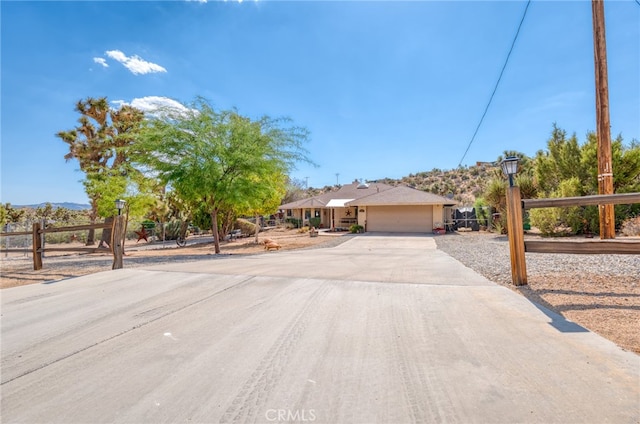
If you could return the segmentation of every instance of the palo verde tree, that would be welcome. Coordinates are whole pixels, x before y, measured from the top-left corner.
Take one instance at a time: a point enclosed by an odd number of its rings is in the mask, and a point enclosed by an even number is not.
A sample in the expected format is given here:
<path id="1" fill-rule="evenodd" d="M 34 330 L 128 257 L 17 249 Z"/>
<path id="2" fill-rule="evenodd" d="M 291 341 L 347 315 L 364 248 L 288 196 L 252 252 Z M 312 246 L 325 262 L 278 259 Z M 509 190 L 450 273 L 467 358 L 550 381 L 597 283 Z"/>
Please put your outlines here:
<path id="1" fill-rule="evenodd" d="M 241 201 L 237 210 L 239 215 L 251 215 L 255 216 L 256 220 L 254 239 L 255 243 L 259 242 L 258 236 L 260 228 L 258 220 L 259 216 L 264 215 L 270 215 L 276 212 L 286 193 L 286 175 L 282 172 L 276 169 L 270 176 L 268 175 L 261 180 L 248 181 L 252 186 L 247 188 L 251 190 L 251 196 L 245 197 L 244 201 Z"/>
<path id="2" fill-rule="evenodd" d="M 94 224 L 100 214 L 99 210 L 107 208 L 100 204 L 106 193 L 110 197 L 117 197 L 122 196 L 126 193 L 112 191 L 120 187 L 122 191 L 128 184 L 123 184 L 119 179 L 133 177 L 137 172 L 130 164 L 128 160 L 128 151 L 135 141 L 137 132 L 140 127 L 144 117 L 143 112 L 133 107 L 126 105 L 117 110 L 111 108 L 106 97 L 96 98 L 90 97 L 77 102 L 75 109 L 81 115 L 75 128 L 67 131 L 60 131 L 55 135 L 68 145 L 69 151 L 65 156 L 66 160 L 76 159 L 86 177 L 83 183 L 91 204 L 90 219 Z M 94 244 L 94 231 L 90 229 L 87 245 Z"/>
<path id="3" fill-rule="evenodd" d="M 299 161 L 308 161 L 303 144 L 308 139 L 308 131 L 304 128 L 292 125 L 290 120 L 265 117 L 255 121 L 243 116 L 232 110 L 217 111 L 203 98 L 199 98 L 185 110 L 165 109 L 149 119 L 142 133 L 135 160 L 163 182 L 178 196 L 195 209 L 205 208 L 210 213 L 215 245 L 215 252 L 220 254 L 218 212 L 243 203 L 262 192 L 262 183 L 270 183 L 275 171 L 286 173 Z"/>

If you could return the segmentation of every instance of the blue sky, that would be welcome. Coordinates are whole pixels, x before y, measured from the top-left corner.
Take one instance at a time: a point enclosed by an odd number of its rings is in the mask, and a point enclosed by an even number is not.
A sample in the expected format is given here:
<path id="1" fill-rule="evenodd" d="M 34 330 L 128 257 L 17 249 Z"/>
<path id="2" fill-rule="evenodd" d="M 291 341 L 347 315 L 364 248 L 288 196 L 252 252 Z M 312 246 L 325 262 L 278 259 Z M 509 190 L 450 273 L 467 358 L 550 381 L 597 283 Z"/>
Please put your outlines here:
<path id="1" fill-rule="evenodd" d="M 1 201 L 16 204 L 65 201 L 87 203 L 77 162 L 63 160 L 68 148 L 54 133 L 73 128 L 78 118 L 73 106 L 81 98 L 107 96 L 115 108 L 124 102 L 144 108 L 154 101 L 171 99 L 186 103 L 201 95 L 221 110 L 233 107 L 247 116 L 288 116 L 311 132 L 308 149 L 318 168 L 302 165 L 291 175 L 315 188 L 360 179 L 398 178 L 434 168 L 451 169 L 458 166 L 492 92 L 525 7 L 524 1 L 370 2 L 325 1 L 163 2 L 1 2 Z M 591 2 L 533 1 L 492 104 L 462 165 L 494 160 L 505 150 L 517 150 L 530 155 L 544 148 L 554 122 L 583 141 L 587 132 L 595 129 L 594 73 Z M 612 136 L 622 134 L 626 142 L 640 138 L 640 6 L 635 0 L 617 1 L 605 1 Z"/>

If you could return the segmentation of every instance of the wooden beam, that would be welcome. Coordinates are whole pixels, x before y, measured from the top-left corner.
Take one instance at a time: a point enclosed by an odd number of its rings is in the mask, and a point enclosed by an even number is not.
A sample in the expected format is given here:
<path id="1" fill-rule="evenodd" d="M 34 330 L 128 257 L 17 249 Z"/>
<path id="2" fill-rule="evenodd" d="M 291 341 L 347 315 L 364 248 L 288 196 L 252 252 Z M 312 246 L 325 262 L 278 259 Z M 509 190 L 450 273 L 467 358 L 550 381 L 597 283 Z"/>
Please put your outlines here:
<path id="1" fill-rule="evenodd" d="M 42 257 L 41 255 L 42 245 L 41 228 L 40 223 L 36 222 L 37 223 L 33 223 L 32 240 L 32 248 L 33 262 L 34 270 L 38 270 L 42 269 Z"/>
<path id="2" fill-rule="evenodd" d="M 125 234 L 125 216 L 119 215 L 113 220 L 113 224 L 111 244 L 114 259 L 113 262 L 112 269 L 119 269 L 123 268 L 123 256 L 124 252 L 123 246 L 123 242 Z"/>
<path id="3" fill-rule="evenodd" d="M 583 206 L 605 204 L 633 204 L 640 203 L 640 193 L 622 193 L 624 194 L 601 195 L 596 195 L 576 197 L 537 199 L 525 199 L 522 201 L 524 209 L 528 209 L 554 207 L 562 207 Z"/>
<path id="4" fill-rule="evenodd" d="M 512 281 L 514 285 L 518 286 L 527 284 L 526 262 L 524 244 L 523 219 L 522 205 L 520 191 L 519 187 L 515 186 L 507 187 L 507 221 L 512 277 Z"/>
<path id="5" fill-rule="evenodd" d="M 20 232 L 4 232 L 0 233 L 0 237 L 20 236 L 31 235 L 32 235 L 32 231 L 24 231 Z"/>
<path id="6" fill-rule="evenodd" d="M 640 254 L 640 241 L 604 240 L 582 241 L 554 241 L 532 240 L 527 240 L 525 243 L 525 251 L 529 253 L 557 253 L 580 254 Z"/>
<path id="7" fill-rule="evenodd" d="M 73 226 L 63 227 L 51 227 L 41 230 L 41 232 L 45 233 L 64 232 L 79 231 L 83 230 L 98 229 L 111 228 L 113 224 L 109 223 L 99 223 L 97 224 L 90 224 Z"/>
<path id="8" fill-rule="evenodd" d="M 26 247 L 24 248 L 16 248 L 0 249 L 0 253 L 27 253 L 31 252 L 31 248 Z"/>
<path id="9" fill-rule="evenodd" d="M 43 249 L 39 249 L 39 252 L 43 251 L 50 252 L 77 252 L 96 253 L 100 252 L 107 253 L 111 253 L 109 249 L 104 248 L 90 247 L 75 247 L 55 248 L 47 247 Z"/>

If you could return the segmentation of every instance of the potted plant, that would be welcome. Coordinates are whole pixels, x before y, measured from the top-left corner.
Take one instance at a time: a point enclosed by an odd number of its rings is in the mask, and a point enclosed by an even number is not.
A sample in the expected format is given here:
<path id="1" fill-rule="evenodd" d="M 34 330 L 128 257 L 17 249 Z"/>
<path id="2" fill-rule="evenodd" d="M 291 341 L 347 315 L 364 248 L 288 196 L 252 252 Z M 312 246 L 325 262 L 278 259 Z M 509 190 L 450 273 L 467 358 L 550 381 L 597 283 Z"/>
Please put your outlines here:
<path id="1" fill-rule="evenodd" d="M 446 231 L 444 227 L 441 222 L 436 222 L 433 228 L 433 234 L 437 235 L 441 234 L 445 234 Z"/>

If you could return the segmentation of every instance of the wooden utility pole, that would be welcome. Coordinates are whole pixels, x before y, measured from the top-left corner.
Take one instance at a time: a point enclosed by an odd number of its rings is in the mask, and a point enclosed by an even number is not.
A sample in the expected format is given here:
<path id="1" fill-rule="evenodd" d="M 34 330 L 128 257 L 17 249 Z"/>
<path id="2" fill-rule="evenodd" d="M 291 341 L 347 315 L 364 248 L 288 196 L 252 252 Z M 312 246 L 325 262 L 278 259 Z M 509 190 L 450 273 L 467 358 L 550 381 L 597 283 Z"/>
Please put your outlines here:
<path id="1" fill-rule="evenodd" d="M 597 134 L 598 148 L 597 152 L 598 164 L 598 193 L 602 195 L 614 194 L 610 128 L 608 82 L 606 48 L 604 6 L 604 0 L 592 0 L 592 10 L 594 45 L 595 75 L 596 107 Z M 611 204 L 599 205 L 600 239 L 615 239 L 615 219 L 614 206 Z"/>

